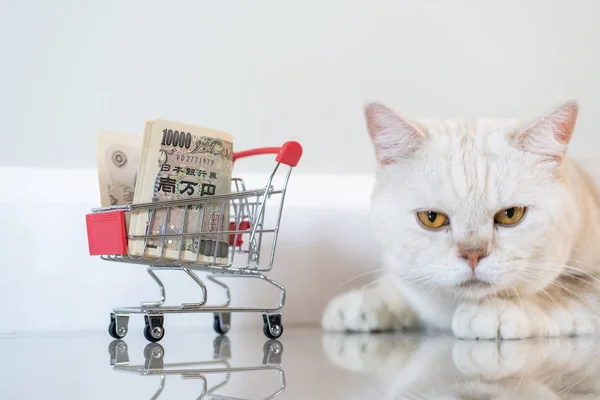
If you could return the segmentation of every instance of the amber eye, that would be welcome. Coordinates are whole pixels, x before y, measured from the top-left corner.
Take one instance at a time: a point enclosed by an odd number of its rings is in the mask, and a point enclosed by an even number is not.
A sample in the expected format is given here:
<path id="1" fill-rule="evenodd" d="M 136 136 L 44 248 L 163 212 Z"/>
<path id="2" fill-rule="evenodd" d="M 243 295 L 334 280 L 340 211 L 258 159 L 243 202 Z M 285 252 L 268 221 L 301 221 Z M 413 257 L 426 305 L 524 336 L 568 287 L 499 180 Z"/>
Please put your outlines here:
<path id="1" fill-rule="evenodd" d="M 511 226 L 516 224 L 522 220 L 526 212 L 526 207 L 522 206 L 515 206 L 502 210 L 495 215 L 494 219 L 495 223 L 505 226 Z"/>
<path id="2" fill-rule="evenodd" d="M 435 211 L 427 210 L 429 211 L 421 211 L 417 212 L 417 216 L 420 222 L 426 227 L 432 229 L 439 229 L 448 224 L 448 218 L 445 214 Z"/>

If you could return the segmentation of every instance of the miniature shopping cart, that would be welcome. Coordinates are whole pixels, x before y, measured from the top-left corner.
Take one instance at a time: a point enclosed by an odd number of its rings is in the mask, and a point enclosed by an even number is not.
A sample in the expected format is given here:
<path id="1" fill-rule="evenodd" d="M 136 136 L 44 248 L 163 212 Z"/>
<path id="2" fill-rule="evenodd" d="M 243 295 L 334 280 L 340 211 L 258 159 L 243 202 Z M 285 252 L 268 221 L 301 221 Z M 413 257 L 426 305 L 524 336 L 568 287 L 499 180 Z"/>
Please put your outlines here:
<path id="1" fill-rule="evenodd" d="M 167 376 L 179 376 L 184 379 L 193 379 L 199 381 L 201 394 L 196 399 L 229 400 L 242 400 L 238 397 L 233 397 L 217 393 L 226 388 L 232 377 L 237 376 L 249 380 L 261 377 L 261 387 L 270 394 L 261 398 L 265 400 L 273 399 L 281 395 L 286 389 L 286 378 L 282 365 L 283 344 L 276 340 L 268 340 L 263 346 L 263 358 L 261 364 L 256 363 L 248 366 L 236 367 L 230 365 L 231 350 L 228 338 L 224 336 L 218 336 L 213 343 L 213 360 L 208 360 L 185 362 L 165 362 L 165 349 L 158 343 L 150 343 L 143 349 L 144 364 L 132 364 L 130 360 L 127 343 L 122 340 L 115 340 L 109 345 L 110 363 L 115 371 L 137 374 L 143 376 L 156 376 L 160 377 L 158 388 L 151 398 L 155 400 L 162 394 L 166 387 Z M 214 383 L 211 377 L 219 380 Z M 271 386 L 272 381 L 277 383 Z M 264 382 L 266 378 L 270 382 Z"/>
<path id="2" fill-rule="evenodd" d="M 127 334 L 130 313 L 144 314 L 145 322 L 144 335 L 150 342 L 157 342 L 164 337 L 164 315 L 168 313 L 195 313 L 202 312 L 214 314 L 214 328 L 217 333 L 224 334 L 230 329 L 231 313 L 240 312 L 262 313 L 264 334 L 271 339 L 279 338 L 283 332 L 281 314 L 285 303 L 286 291 L 284 286 L 265 275 L 272 270 L 287 185 L 292 171 L 301 158 L 302 148 L 298 142 L 286 142 L 283 146 L 256 149 L 234 153 L 232 161 L 245 157 L 263 154 L 276 154 L 274 170 L 270 175 L 265 186 L 259 189 L 247 190 L 243 179 L 233 178 L 231 193 L 180 200 L 158 201 L 142 204 L 132 204 L 94 209 L 86 216 L 89 250 L 91 255 L 99 255 L 103 260 L 146 265 L 148 273 L 159 286 L 162 297 L 158 301 L 141 303 L 140 306 L 115 308 L 110 317 L 109 334 L 116 339 L 121 339 Z M 232 307 L 229 287 L 220 278 L 245 278 L 263 281 L 279 290 L 279 303 L 272 307 Z M 165 287 L 154 271 L 177 270 L 185 272 L 198 286 L 203 294 L 200 301 L 165 307 Z M 148 220 L 145 235 L 128 235 L 126 229 L 126 219 L 130 213 L 147 212 Z M 209 280 L 224 290 L 226 300 L 224 304 L 208 305 L 208 290 L 204 282 L 195 272 L 206 272 Z M 220 220 L 210 224 L 210 231 L 206 230 L 205 218 L 214 218 L 215 214 L 206 215 L 204 210 L 216 208 L 222 211 L 216 215 L 223 219 L 224 209 L 229 208 L 229 227 Z M 184 241 L 193 243 L 198 247 L 196 261 L 182 257 Z M 128 240 L 142 240 L 145 250 L 138 256 L 128 250 Z M 183 222 L 176 233 L 168 224 L 171 213 L 178 213 Z M 178 257 L 166 257 L 163 248 L 171 243 L 178 243 Z M 196 212 L 196 226 L 187 226 L 188 213 Z M 150 242 L 154 244 L 153 250 L 159 255 L 150 259 L 146 254 L 146 249 L 150 247 Z M 154 231 L 153 219 L 161 215 L 160 229 Z M 261 262 L 261 250 L 268 250 L 267 258 Z M 281 188 L 275 188 L 276 177 L 282 179 Z M 200 249 L 205 243 L 204 251 L 200 258 Z"/>

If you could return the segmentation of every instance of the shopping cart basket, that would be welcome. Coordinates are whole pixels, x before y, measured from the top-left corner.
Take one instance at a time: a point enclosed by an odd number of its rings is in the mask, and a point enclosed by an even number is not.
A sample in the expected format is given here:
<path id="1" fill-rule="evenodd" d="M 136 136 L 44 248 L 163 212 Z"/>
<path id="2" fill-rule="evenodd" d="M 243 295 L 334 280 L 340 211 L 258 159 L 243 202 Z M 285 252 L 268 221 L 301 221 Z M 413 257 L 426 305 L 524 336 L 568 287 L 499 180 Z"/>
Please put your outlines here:
<path id="1" fill-rule="evenodd" d="M 93 209 L 91 214 L 86 215 L 88 241 L 90 255 L 99 255 L 103 260 L 146 265 L 148 273 L 159 286 L 161 294 L 160 300 L 153 302 L 143 302 L 139 306 L 115 308 L 110 316 L 109 333 L 114 339 L 121 339 L 127 334 L 130 313 L 143 314 L 145 319 L 144 337 L 151 342 L 157 342 L 164 337 L 164 315 L 168 313 L 191 313 L 206 312 L 214 314 L 214 328 L 217 333 L 224 334 L 230 329 L 231 312 L 254 312 L 262 314 L 264 334 L 271 339 L 281 337 L 283 330 L 281 314 L 285 303 L 286 291 L 283 285 L 268 277 L 267 273 L 272 269 L 287 186 L 292 171 L 301 158 L 302 148 L 298 142 L 286 142 L 283 146 L 255 149 L 234 153 L 233 160 L 263 154 L 276 154 L 274 169 L 263 188 L 247 190 L 243 180 L 239 178 L 232 179 L 232 190 L 230 194 L 207 196 L 182 200 L 158 201 L 142 204 L 133 204 Z M 279 290 L 279 303 L 272 307 L 232 307 L 229 287 L 220 278 L 249 278 L 263 281 Z M 156 274 L 157 270 L 177 270 L 185 272 L 198 286 L 203 294 L 200 301 L 165 307 L 165 287 Z M 128 235 L 126 227 L 127 215 L 136 212 L 148 213 L 148 222 L 145 235 Z M 226 303 L 218 305 L 207 304 L 208 290 L 203 280 L 197 275 L 197 271 L 208 273 L 208 280 L 221 287 L 226 295 Z M 216 214 L 222 218 L 227 206 L 230 210 L 228 231 L 223 229 L 224 225 L 220 220 L 210 224 L 211 230 L 207 231 L 204 222 L 205 218 L 213 218 L 215 214 L 204 216 L 206 208 L 215 210 L 215 205 L 221 212 Z M 195 261 L 183 260 L 184 242 L 196 245 L 198 255 Z M 135 255 L 128 251 L 128 240 L 142 240 L 144 244 L 142 255 Z M 168 226 L 170 213 L 178 213 L 184 222 L 180 227 Z M 178 257 L 165 257 L 164 246 L 178 246 Z M 161 227 L 156 231 L 149 231 L 153 225 L 153 218 L 160 215 Z M 150 259 L 145 255 L 150 243 L 154 243 L 155 257 Z M 283 181 L 279 190 L 274 187 L 275 179 L 281 169 Z M 196 212 L 195 226 L 187 226 L 188 213 Z M 261 261 L 261 250 L 269 250 L 268 259 Z M 274 210 L 276 218 L 265 218 L 266 214 Z M 220 240 L 223 236 L 230 240 L 223 246 Z M 200 258 L 200 249 L 203 245 L 204 252 Z M 288 168 L 280 168 L 282 164 Z"/>

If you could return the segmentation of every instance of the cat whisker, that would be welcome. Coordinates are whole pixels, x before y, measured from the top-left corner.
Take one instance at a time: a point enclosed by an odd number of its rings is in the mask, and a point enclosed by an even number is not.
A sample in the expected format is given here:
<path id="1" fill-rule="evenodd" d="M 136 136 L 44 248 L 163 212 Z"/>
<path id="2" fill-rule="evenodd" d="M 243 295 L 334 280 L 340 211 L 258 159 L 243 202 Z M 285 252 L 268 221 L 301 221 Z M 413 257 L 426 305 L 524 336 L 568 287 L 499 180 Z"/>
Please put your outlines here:
<path id="1" fill-rule="evenodd" d="M 385 277 L 381 277 L 381 278 L 376 279 L 371 282 L 366 284 L 359 289 L 359 291 L 363 292 L 367 289 L 379 283 L 383 280 L 385 279 Z"/>
<path id="2" fill-rule="evenodd" d="M 517 259 L 513 260 L 516 261 L 528 263 L 537 267 L 556 267 L 556 270 L 548 269 L 546 270 L 559 271 L 563 271 L 567 270 L 590 278 L 599 284 L 600 284 L 600 279 L 596 276 L 590 272 L 578 267 L 569 264 L 556 262 L 551 260 L 537 259 Z M 587 264 L 591 266 L 600 268 L 600 265 Z M 576 277 L 577 275 L 570 274 L 569 276 Z"/>
<path id="3" fill-rule="evenodd" d="M 430 296 L 439 286 L 439 284 L 435 284 L 427 293 L 427 296 Z"/>
<path id="4" fill-rule="evenodd" d="M 517 297 L 520 303 L 521 308 L 523 312 L 525 312 L 524 305 L 522 300 L 514 284 L 510 284 L 510 285 Z"/>
<path id="5" fill-rule="evenodd" d="M 560 307 L 560 304 L 546 291 L 543 287 L 541 290 L 542 294 L 543 293 L 558 307 Z"/>
<path id="6" fill-rule="evenodd" d="M 521 264 L 521 266 L 517 267 L 517 271 L 528 271 L 539 270 L 553 272 L 557 273 L 561 276 L 567 277 L 581 282 L 591 284 L 595 283 L 600 285 L 600 279 L 591 274 L 586 271 L 567 265 L 556 263 L 541 262 L 536 260 L 524 260 L 526 265 Z M 592 278 L 592 283 L 588 278 Z"/>
<path id="7" fill-rule="evenodd" d="M 548 285 L 551 286 L 555 286 L 569 293 L 578 298 L 580 297 L 574 292 L 565 286 L 560 284 L 555 280 L 550 282 Z M 530 271 L 526 270 L 521 270 L 520 273 L 521 278 L 523 278 L 526 276 L 533 279 L 537 279 L 538 277 L 530 273 Z M 528 281 L 524 279 L 522 279 L 529 283 L 535 283 L 535 281 Z"/>
<path id="8" fill-rule="evenodd" d="M 429 283 L 429 281 L 433 275 L 433 273 L 424 275 L 415 275 L 407 273 L 403 274 L 397 273 L 393 275 L 403 283 L 408 285 L 416 283 Z M 358 275 L 351 278 L 344 282 L 335 289 L 330 295 L 331 298 L 338 292 L 346 285 L 354 281 L 369 275 L 383 273 L 390 273 L 390 271 L 386 269 L 381 269 L 379 270 L 369 271 Z M 359 290 L 362 291 L 366 290 L 376 285 L 387 278 L 385 275 L 372 281 L 362 286 Z"/>
<path id="9" fill-rule="evenodd" d="M 367 271 L 369 272 L 362 273 L 351 278 L 343 282 L 330 293 L 330 297 L 332 297 L 338 292 L 345 286 L 349 283 L 350 283 L 365 276 L 376 274 L 384 272 L 389 272 L 389 270 L 387 269 L 378 269 L 380 270 Z"/>
<path id="10" fill-rule="evenodd" d="M 514 389 L 515 390 L 512 390 L 510 395 L 506 398 L 513 398 L 516 393 L 517 393 L 523 382 L 525 378 L 525 375 L 521 375 L 519 382 Z"/>
<path id="11" fill-rule="evenodd" d="M 551 282 L 551 285 L 555 286 L 563 290 L 564 290 L 572 295 L 582 302 L 583 302 L 583 298 L 582 300 L 581 297 L 571 290 L 564 286 L 559 284 L 556 282 Z"/>
<path id="12" fill-rule="evenodd" d="M 543 288 L 541 288 L 540 291 L 546 295 L 553 303 L 559 307 L 560 307 L 559 303 Z M 535 282 L 527 278 L 522 274 L 518 276 L 520 277 L 519 278 L 528 283 L 530 283 L 534 284 Z M 524 273 L 527 274 L 525 275 L 533 279 L 535 279 L 535 277 L 529 274 Z"/>
<path id="13" fill-rule="evenodd" d="M 571 258 L 569 258 L 565 260 L 564 259 L 564 263 L 569 264 L 581 264 L 587 266 L 600 267 L 600 264 L 598 264 L 592 263 L 586 260 L 577 259 Z M 556 262 L 556 260 L 544 259 L 540 258 L 539 261 L 548 262 Z"/>
<path id="14" fill-rule="evenodd" d="M 404 284 L 411 284 L 430 280 L 433 275 L 434 274 L 429 274 L 425 275 L 420 275 L 414 276 L 406 275 L 404 276 L 400 275 L 396 275 L 396 277 L 400 279 Z M 406 278 L 410 278 L 407 281 Z"/>
<path id="15" fill-rule="evenodd" d="M 549 286 L 554 286 L 566 292 L 576 298 L 580 301 L 583 302 L 583 301 L 581 298 L 581 297 L 571 290 L 563 285 L 560 284 L 555 281 L 553 281 L 549 283 Z M 534 278 L 535 280 L 535 277 L 531 277 Z M 533 283 L 535 282 L 530 282 Z"/>

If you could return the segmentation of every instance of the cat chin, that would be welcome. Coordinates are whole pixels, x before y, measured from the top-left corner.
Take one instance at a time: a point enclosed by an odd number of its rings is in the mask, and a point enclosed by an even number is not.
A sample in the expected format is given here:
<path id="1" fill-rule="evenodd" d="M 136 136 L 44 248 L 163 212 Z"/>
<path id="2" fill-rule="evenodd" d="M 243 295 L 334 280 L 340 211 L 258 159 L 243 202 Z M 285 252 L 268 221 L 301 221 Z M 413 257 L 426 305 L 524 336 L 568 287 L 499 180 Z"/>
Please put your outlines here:
<path id="1" fill-rule="evenodd" d="M 469 300 L 476 300 L 488 297 L 494 293 L 494 289 L 482 289 L 476 288 L 478 289 L 462 289 L 454 291 L 455 297 L 464 299 Z"/>
<path id="2" fill-rule="evenodd" d="M 497 293 L 498 289 L 495 285 L 485 282 L 471 282 L 467 283 L 463 283 L 455 286 L 449 289 L 453 296 L 457 298 L 465 299 L 470 300 L 475 300 L 484 298 Z"/>

